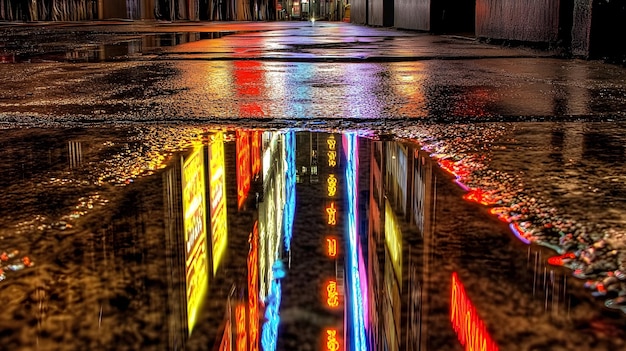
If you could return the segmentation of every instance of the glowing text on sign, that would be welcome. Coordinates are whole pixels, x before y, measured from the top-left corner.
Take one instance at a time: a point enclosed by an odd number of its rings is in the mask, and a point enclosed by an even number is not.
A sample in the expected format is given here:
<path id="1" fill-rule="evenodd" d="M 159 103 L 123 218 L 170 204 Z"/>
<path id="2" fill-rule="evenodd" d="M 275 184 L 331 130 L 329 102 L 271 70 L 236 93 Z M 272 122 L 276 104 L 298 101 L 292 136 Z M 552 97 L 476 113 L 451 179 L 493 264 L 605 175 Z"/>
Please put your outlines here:
<path id="1" fill-rule="evenodd" d="M 325 209 L 328 215 L 328 224 L 333 226 L 336 225 L 337 221 L 337 210 L 335 207 L 334 203 L 331 203 L 331 205 Z"/>
<path id="2" fill-rule="evenodd" d="M 334 174 L 330 174 L 327 181 L 328 187 L 327 185 L 328 196 L 331 197 L 335 196 L 337 191 L 337 183 L 338 181 Z"/>
<path id="3" fill-rule="evenodd" d="M 333 135 L 331 135 L 327 140 L 328 150 L 327 154 L 328 158 L 328 166 L 331 167 L 335 167 L 337 164 L 337 160 L 336 141 Z"/>
<path id="4" fill-rule="evenodd" d="M 459 342 L 464 346 L 466 351 L 495 351 L 499 349 L 489 335 L 483 322 L 479 317 L 474 306 L 467 296 L 463 285 L 460 281 L 456 272 L 452 273 L 452 282 L 450 306 L 450 318 L 453 328 L 457 334 Z"/>
<path id="5" fill-rule="evenodd" d="M 237 177 L 238 199 L 238 208 L 241 209 L 250 190 L 251 174 L 250 148 L 249 133 L 245 131 L 236 131 L 236 143 L 237 165 Z"/>
<path id="6" fill-rule="evenodd" d="M 251 167 L 252 175 L 255 176 L 259 175 L 261 170 L 261 131 L 255 131 L 251 133 L 251 159 L 252 163 Z"/>
<path id="7" fill-rule="evenodd" d="M 259 331 L 258 288 L 258 235 L 258 222 L 255 222 L 253 230 L 250 236 L 250 247 L 248 259 L 248 295 L 249 321 L 249 337 L 250 351 L 257 351 L 259 342 Z"/>
<path id="8" fill-rule="evenodd" d="M 204 160 L 202 147 L 198 147 L 193 152 L 183 163 L 182 172 L 184 227 L 186 270 L 186 286 L 188 329 L 190 334 L 196 321 L 196 316 L 207 289 L 208 279 L 207 274 L 208 269 L 206 247 L 205 193 Z"/>
<path id="9" fill-rule="evenodd" d="M 327 305 L 330 307 L 338 307 L 339 303 L 339 294 L 337 288 L 337 282 L 334 280 L 330 280 L 327 284 L 326 288 L 327 296 Z"/>
<path id="10" fill-rule="evenodd" d="M 337 255 L 337 239 L 335 238 L 328 238 L 326 239 L 327 245 L 327 253 L 329 257 L 336 257 Z"/>
<path id="11" fill-rule="evenodd" d="M 210 144 L 210 158 L 209 162 L 210 168 L 210 203 L 212 242 L 213 264 L 213 272 L 216 273 L 218 267 L 227 245 L 227 220 L 225 186 L 224 157 L 224 152 L 223 133 L 216 133 L 214 141 Z"/>
<path id="12" fill-rule="evenodd" d="M 340 343 L 338 340 L 338 334 L 336 329 L 327 329 L 326 332 L 326 350 L 331 351 L 338 351 L 340 348 Z"/>

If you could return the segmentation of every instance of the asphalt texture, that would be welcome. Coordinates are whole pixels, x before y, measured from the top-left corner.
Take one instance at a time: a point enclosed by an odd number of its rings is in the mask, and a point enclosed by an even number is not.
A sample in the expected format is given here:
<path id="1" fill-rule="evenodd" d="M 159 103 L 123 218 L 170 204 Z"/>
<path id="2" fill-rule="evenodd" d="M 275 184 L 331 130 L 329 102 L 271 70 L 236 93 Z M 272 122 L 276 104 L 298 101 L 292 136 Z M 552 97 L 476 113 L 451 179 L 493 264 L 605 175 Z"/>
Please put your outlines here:
<path id="1" fill-rule="evenodd" d="M 467 37 L 434 35 L 383 28 L 374 28 L 335 22 L 300 22 L 224 23 L 71 23 L 1 24 L 0 48 L 2 62 L 16 63 L 0 65 L 0 81 L 4 82 L 0 95 L 0 116 L 3 121 L 17 123 L 143 121 L 211 121 L 256 118 L 310 124 L 318 120 L 336 120 L 365 122 L 406 119 L 445 122 L 473 121 L 580 120 L 618 120 L 624 118 L 626 73 L 622 67 L 591 61 L 562 58 L 557 52 L 485 44 Z"/>

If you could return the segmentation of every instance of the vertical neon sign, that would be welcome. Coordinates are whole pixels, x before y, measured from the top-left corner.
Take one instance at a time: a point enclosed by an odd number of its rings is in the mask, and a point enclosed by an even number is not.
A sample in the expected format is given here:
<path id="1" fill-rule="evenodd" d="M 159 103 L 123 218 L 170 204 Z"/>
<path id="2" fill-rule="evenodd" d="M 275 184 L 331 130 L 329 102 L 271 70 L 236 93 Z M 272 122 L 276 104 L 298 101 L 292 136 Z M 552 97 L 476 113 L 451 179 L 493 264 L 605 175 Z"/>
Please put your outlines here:
<path id="1" fill-rule="evenodd" d="M 327 248 L 327 255 L 332 258 L 335 258 L 337 255 L 337 239 L 333 237 L 328 237 L 330 238 L 326 238 Z"/>
<path id="2" fill-rule="evenodd" d="M 339 293 L 337 289 L 337 284 L 336 280 L 331 280 L 327 282 L 326 287 L 326 302 L 328 306 L 328 307 L 335 308 L 339 306 Z"/>
<path id="3" fill-rule="evenodd" d="M 196 316 L 208 287 L 208 268 L 206 246 L 206 221 L 204 153 L 202 147 L 197 147 L 188 158 L 183 160 L 182 173 L 184 226 L 186 283 L 186 288 L 188 328 L 190 335 L 196 322 Z"/>
<path id="4" fill-rule="evenodd" d="M 285 134 L 285 168 L 286 172 L 285 183 L 285 202 L 283 216 L 284 242 L 285 250 L 289 253 L 293 229 L 293 223 L 295 212 L 296 180 L 295 144 L 295 134 L 292 130 Z"/>
<path id="5" fill-rule="evenodd" d="M 245 304 L 237 304 L 235 312 L 236 325 L 237 343 L 236 347 L 237 351 L 247 351 L 247 345 L 246 322 L 246 309 Z"/>
<path id="6" fill-rule="evenodd" d="M 213 269 L 214 275 L 216 272 L 227 245 L 227 221 L 224 166 L 224 143 L 223 132 L 215 133 L 214 141 L 210 144 L 210 158 L 209 162 L 210 168 L 210 204 L 212 239 Z"/>
<path id="7" fill-rule="evenodd" d="M 251 134 L 251 156 L 252 164 L 251 166 L 252 176 L 255 177 L 260 174 L 261 168 L 261 131 L 252 131 Z"/>
<path id="8" fill-rule="evenodd" d="M 337 189 L 337 183 L 338 181 L 334 174 L 330 174 L 327 180 L 327 189 L 328 195 L 329 197 L 333 197 L 336 195 Z"/>
<path id="9" fill-rule="evenodd" d="M 250 247 L 248 259 L 248 298 L 249 320 L 249 335 L 250 351 L 257 351 L 259 342 L 259 334 L 258 301 L 259 297 L 258 288 L 258 222 L 255 222 L 253 230 L 250 236 Z"/>
<path id="10" fill-rule="evenodd" d="M 326 208 L 326 210 L 328 217 L 328 225 L 330 225 L 335 226 L 337 223 L 337 210 L 335 207 L 334 201 L 331 205 Z"/>
<path id="11" fill-rule="evenodd" d="M 349 312 L 353 322 L 349 324 L 352 329 L 350 334 L 351 350 L 362 351 L 367 350 L 367 344 L 365 336 L 365 317 L 363 308 L 364 304 L 362 293 L 359 270 L 358 245 L 357 218 L 357 192 L 356 185 L 358 181 L 357 177 L 358 159 L 357 137 L 355 133 L 347 133 L 343 135 L 344 152 L 346 156 L 346 177 L 347 217 L 348 224 L 347 233 L 348 250 L 346 253 L 348 273 L 346 277 L 349 281 L 349 289 L 351 302 Z"/>
<path id="12" fill-rule="evenodd" d="M 335 167 L 337 164 L 337 160 L 336 141 L 334 135 L 330 135 L 328 139 L 327 140 L 328 150 L 327 154 L 328 158 L 328 166 L 331 167 Z"/>
<path id="13" fill-rule="evenodd" d="M 341 347 L 341 344 L 339 335 L 337 330 L 335 329 L 330 329 L 330 328 L 325 330 L 324 334 L 325 344 L 325 350 L 330 351 L 339 351 Z"/>
<path id="14" fill-rule="evenodd" d="M 238 209 L 241 209 L 250 189 L 251 173 L 250 149 L 249 132 L 236 130 L 236 137 L 237 173 Z"/>
<path id="15" fill-rule="evenodd" d="M 264 351 L 272 351 L 276 350 L 276 346 L 278 331 L 278 327 L 280 320 L 279 310 L 282 298 L 282 291 L 281 280 L 286 274 L 282 260 L 276 260 L 272 268 L 274 279 L 271 281 L 270 290 L 268 294 L 268 300 L 264 316 L 266 320 L 262 328 L 261 343 Z"/>

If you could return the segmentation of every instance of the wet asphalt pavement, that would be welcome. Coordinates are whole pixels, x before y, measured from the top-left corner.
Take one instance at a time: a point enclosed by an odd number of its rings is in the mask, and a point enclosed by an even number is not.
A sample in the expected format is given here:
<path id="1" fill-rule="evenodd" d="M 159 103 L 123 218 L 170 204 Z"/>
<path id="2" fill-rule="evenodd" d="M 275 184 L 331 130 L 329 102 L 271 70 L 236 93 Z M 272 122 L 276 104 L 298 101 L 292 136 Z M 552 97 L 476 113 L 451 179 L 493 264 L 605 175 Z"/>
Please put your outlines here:
<path id="1" fill-rule="evenodd" d="M 315 119 L 408 119 L 457 121 L 461 119 L 482 120 L 546 120 L 581 118 L 592 120 L 622 119 L 626 99 L 624 68 L 596 62 L 559 58 L 557 53 L 483 44 L 467 38 L 366 27 L 330 22 L 279 22 L 275 23 L 94 24 L 58 25 L 3 25 L 0 47 L 1 62 L 31 63 L 0 65 L 0 80 L 4 82 L 0 97 L 1 114 L 4 120 L 29 121 L 155 121 L 188 120 L 211 121 L 215 118 L 237 119 L 243 117 L 308 120 Z"/>
<path id="2" fill-rule="evenodd" d="M 29 328 L 1 321 L 8 332 L 1 337 L 18 350 L 36 347 L 29 340 L 35 327 L 45 349 L 58 349 L 71 330 L 85 330 L 75 348 L 93 347 L 106 349 L 107 337 L 123 335 L 130 350 L 159 339 L 150 331 L 138 332 L 154 315 L 106 336 L 84 326 L 98 322 L 96 312 L 82 327 L 69 319 L 87 306 L 97 305 L 108 299 L 111 308 L 131 303 L 116 295 L 117 289 L 147 297 L 150 285 L 127 283 L 136 266 L 123 269 L 125 260 L 134 262 L 136 256 L 128 247 L 118 259 L 102 248 L 82 257 L 85 248 L 121 226 L 123 238 L 156 225 L 141 214 L 108 212 L 104 222 L 113 223 L 99 229 L 91 210 L 112 201 L 123 210 L 140 195 L 116 194 L 112 189 L 125 189 L 171 165 L 172 154 L 189 147 L 198 136 L 216 128 L 234 129 L 352 131 L 377 139 L 408 142 L 439 166 L 436 217 L 443 218 L 431 231 L 431 241 L 419 245 L 429 264 L 422 268 L 429 299 L 439 300 L 422 309 L 447 312 L 446 302 L 437 296 L 451 272 L 456 272 L 501 350 L 619 349 L 624 347 L 623 325 L 626 313 L 605 307 L 605 303 L 626 294 L 626 217 L 625 207 L 626 69 L 616 65 L 561 57 L 558 52 L 490 45 L 460 36 L 442 36 L 329 22 L 225 23 L 100 23 L 62 24 L 0 24 L 0 119 L 6 164 L 3 171 L 2 242 L 32 253 L 37 277 L 23 271 L 20 284 L 7 285 L 17 278 L 8 275 L 0 293 L 12 302 L 8 315 L 19 316 Z M 435 312 L 424 316 L 431 326 L 423 337 L 426 350 L 460 349 L 453 332 Z M 187 347 L 199 350 L 216 335 L 216 316 L 225 310 L 222 303 L 200 317 L 199 327 L 211 331 L 209 339 L 190 337 Z M 121 278 L 93 266 L 91 271 L 66 257 L 55 260 L 50 257 L 73 251 L 94 266 L 98 258 L 118 260 Z M 105 275 L 93 287 L 114 285 L 101 296 L 76 298 L 81 284 L 93 284 L 94 272 Z M 279 341 L 279 349 L 294 349 L 299 336 L 286 326 L 287 339 Z M 46 304 L 64 310 L 58 299 L 77 307 L 73 313 L 40 307 Z M 18 305 L 25 302 L 39 309 L 35 319 Z M 158 268 L 148 262 L 145 275 L 153 279 Z M 65 319 L 65 329 L 55 331 L 51 326 Z M 90 145 L 83 155 L 74 140 Z M 110 312 L 111 326 L 124 317 Z M 58 290 L 70 286 L 73 293 L 57 295 Z M 508 322 L 519 329 L 497 329 Z M 548 265 L 549 256 L 566 255 Z M 36 235 L 24 233 L 43 225 Z M 72 273 L 82 278 L 72 282 Z"/>

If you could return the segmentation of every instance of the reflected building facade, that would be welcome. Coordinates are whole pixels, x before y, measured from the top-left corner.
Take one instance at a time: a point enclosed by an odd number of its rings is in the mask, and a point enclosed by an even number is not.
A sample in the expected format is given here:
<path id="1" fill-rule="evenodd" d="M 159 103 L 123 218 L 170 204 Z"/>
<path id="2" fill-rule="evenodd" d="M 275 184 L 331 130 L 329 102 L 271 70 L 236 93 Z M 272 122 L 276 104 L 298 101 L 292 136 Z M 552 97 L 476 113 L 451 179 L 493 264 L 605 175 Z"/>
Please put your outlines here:
<path id="1" fill-rule="evenodd" d="M 369 306 L 370 310 L 368 340 L 371 349 L 384 350 L 427 350 L 428 324 L 424 322 L 428 317 L 430 272 L 432 264 L 431 250 L 435 240 L 433 223 L 435 211 L 436 177 L 431 161 L 426 153 L 420 151 L 417 145 L 397 142 L 370 141 L 369 189 L 368 226 L 366 231 L 368 247 Z"/>

